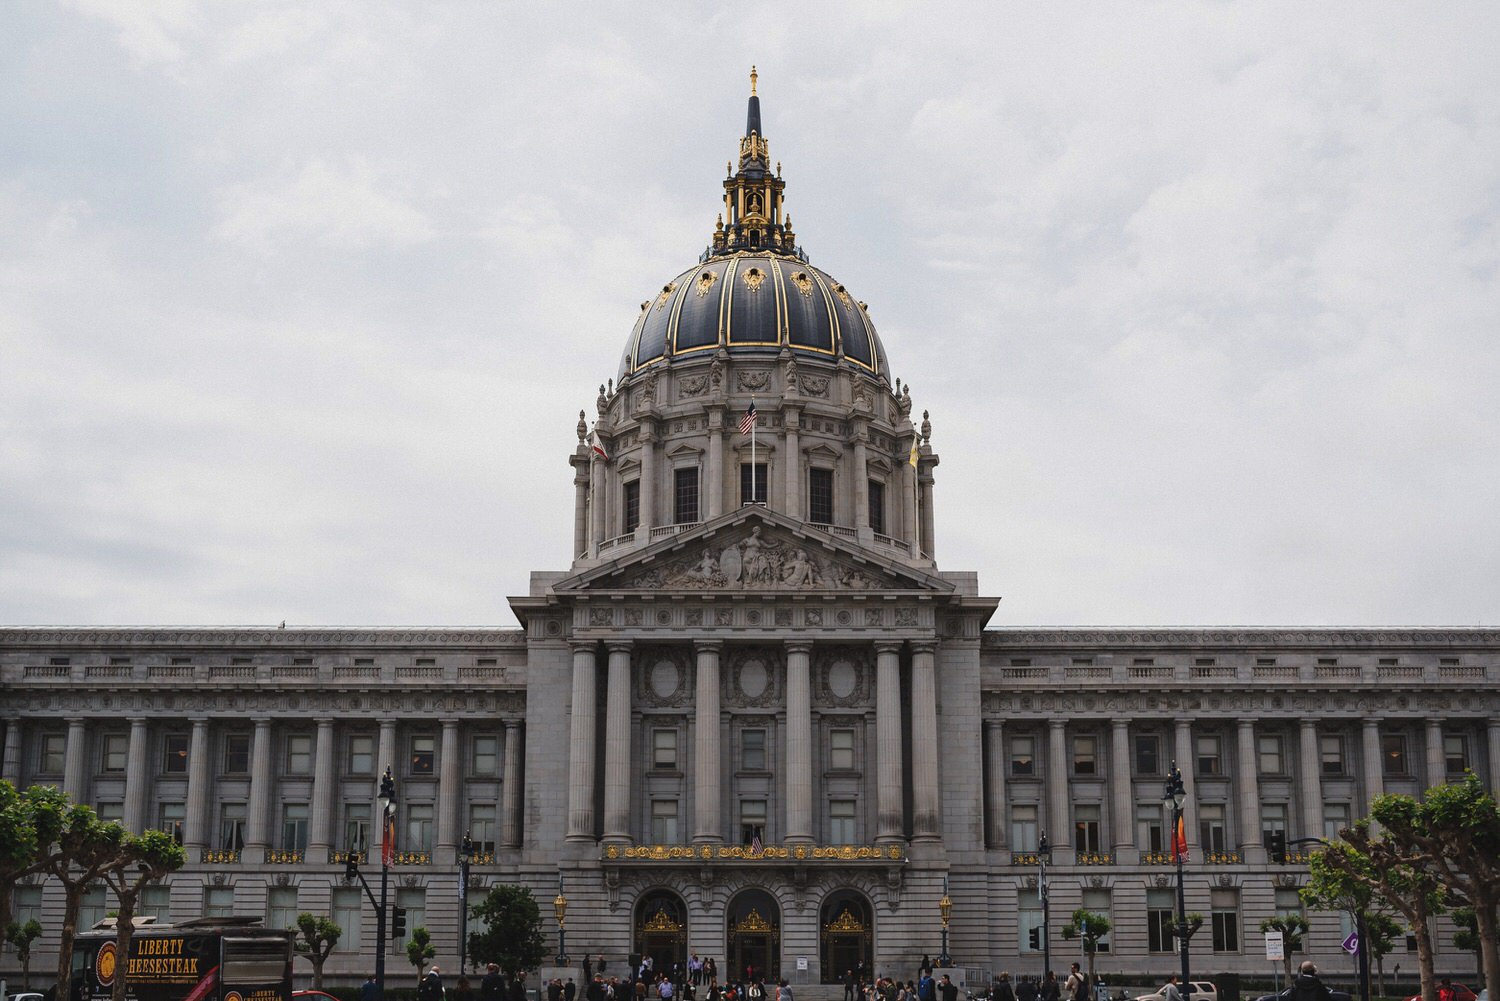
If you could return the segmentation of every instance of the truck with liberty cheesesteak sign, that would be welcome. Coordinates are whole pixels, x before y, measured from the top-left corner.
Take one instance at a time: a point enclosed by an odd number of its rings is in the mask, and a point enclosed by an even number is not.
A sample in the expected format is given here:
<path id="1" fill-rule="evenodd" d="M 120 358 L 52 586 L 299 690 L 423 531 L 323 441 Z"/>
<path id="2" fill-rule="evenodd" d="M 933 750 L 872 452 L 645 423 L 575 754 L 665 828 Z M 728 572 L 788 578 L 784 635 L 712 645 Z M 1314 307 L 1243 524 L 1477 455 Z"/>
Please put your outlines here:
<path id="1" fill-rule="evenodd" d="M 114 928 L 99 928 L 77 935 L 73 957 L 73 1001 L 110 1001 L 116 979 L 124 975 L 128 1001 L 291 1001 L 294 931 L 259 927 L 259 917 L 217 917 L 191 919 L 173 924 L 139 924 L 133 932 L 128 963 L 120 962 Z"/>

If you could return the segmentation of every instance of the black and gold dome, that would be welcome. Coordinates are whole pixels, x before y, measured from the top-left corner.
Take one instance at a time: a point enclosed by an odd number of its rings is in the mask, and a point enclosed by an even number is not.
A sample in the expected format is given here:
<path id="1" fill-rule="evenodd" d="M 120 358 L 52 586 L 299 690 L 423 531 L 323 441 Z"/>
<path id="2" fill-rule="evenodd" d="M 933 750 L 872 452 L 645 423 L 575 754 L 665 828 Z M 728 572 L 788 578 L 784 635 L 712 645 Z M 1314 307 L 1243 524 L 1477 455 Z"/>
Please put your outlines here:
<path id="1" fill-rule="evenodd" d="M 752 68 L 746 131 L 740 142 L 739 164 L 724 181 L 724 206 L 709 246 L 697 264 L 668 281 L 653 298 L 644 302 L 621 361 L 620 379 L 667 359 L 725 350 L 731 354 L 776 354 L 785 349 L 830 360 L 842 359 L 875 375 L 890 378 L 885 354 L 864 304 L 827 273 L 812 266 L 796 241 L 789 214 L 784 213 L 784 188 L 779 162 L 771 172 L 768 143 L 762 135 L 755 73 Z"/>

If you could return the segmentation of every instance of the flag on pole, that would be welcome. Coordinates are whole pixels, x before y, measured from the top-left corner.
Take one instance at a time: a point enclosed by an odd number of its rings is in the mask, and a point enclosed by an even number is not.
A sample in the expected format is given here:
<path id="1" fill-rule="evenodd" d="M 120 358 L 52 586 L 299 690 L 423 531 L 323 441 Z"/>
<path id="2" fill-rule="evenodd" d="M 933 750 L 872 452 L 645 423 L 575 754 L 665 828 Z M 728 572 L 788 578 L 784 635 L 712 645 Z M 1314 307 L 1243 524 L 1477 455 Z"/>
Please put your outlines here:
<path id="1" fill-rule="evenodd" d="M 607 462 L 610 458 L 597 431 L 597 424 L 590 435 L 590 446 L 593 452 L 598 455 L 601 459 Z"/>
<path id="2" fill-rule="evenodd" d="M 911 449 L 908 460 L 908 464 L 914 468 L 918 467 L 919 452 L 918 447 L 919 437 L 915 435 L 913 437 Z"/>
<path id="3" fill-rule="evenodd" d="M 1184 818 L 1179 814 L 1172 840 L 1173 862 L 1180 860 L 1186 861 L 1188 856 L 1188 845 L 1185 830 Z"/>
<path id="4" fill-rule="evenodd" d="M 746 412 L 738 424 L 738 430 L 740 434 L 750 434 L 756 425 L 757 413 L 753 396 Z"/>
<path id="5" fill-rule="evenodd" d="M 763 844 L 758 832 L 753 836 L 750 848 L 751 854 L 758 855 L 763 852 Z"/>

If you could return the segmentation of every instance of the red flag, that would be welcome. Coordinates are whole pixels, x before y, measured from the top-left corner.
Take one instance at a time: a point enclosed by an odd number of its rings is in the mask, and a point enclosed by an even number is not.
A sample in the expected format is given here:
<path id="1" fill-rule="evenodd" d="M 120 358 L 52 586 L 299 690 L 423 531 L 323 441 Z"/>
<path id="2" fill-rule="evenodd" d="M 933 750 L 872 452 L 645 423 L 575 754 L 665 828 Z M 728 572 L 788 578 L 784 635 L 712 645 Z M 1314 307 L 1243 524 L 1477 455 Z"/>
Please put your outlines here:
<path id="1" fill-rule="evenodd" d="M 1180 860 L 1186 861 L 1188 856 L 1188 845 L 1185 830 L 1184 818 L 1179 814 L 1172 840 L 1173 862 Z"/>
<path id="2" fill-rule="evenodd" d="M 382 864 L 387 867 L 395 864 L 395 811 L 391 808 L 387 808 L 384 813 L 384 818 L 382 828 Z"/>
<path id="3" fill-rule="evenodd" d="M 610 457 L 596 429 L 595 430 L 591 433 L 590 440 L 590 446 L 593 452 L 599 456 L 604 461 L 609 461 Z"/>

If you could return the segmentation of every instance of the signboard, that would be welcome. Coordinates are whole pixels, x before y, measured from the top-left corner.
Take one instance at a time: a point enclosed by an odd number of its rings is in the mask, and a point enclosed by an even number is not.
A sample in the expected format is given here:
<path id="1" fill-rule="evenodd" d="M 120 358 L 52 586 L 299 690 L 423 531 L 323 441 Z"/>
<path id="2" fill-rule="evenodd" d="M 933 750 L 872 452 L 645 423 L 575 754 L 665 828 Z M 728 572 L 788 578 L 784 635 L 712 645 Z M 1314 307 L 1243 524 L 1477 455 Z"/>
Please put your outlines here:
<path id="1" fill-rule="evenodd" d="M 1283 961 L 1285 957 L 1283 932 L 1276 930 L 1265 932 L 1265 940 L 1266 960 L 1271 961 Z"/>
<path id="2" fill-rule="evenodd" d="M 809 962 L 807 957 L 798 957 L 796 963 L 796 967 L 798 971 L 808 971 Z"/>
<path id="3" fill-rule="evenodd" d="M 1351 955 L 1357 954 L 1359 950 L 1359 937 L 1357 931 L 1350 933 L 1341 943 L 1342 949 Z"/>

